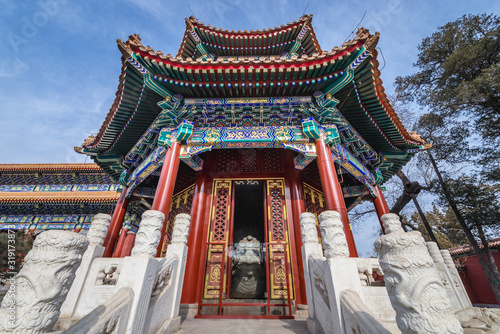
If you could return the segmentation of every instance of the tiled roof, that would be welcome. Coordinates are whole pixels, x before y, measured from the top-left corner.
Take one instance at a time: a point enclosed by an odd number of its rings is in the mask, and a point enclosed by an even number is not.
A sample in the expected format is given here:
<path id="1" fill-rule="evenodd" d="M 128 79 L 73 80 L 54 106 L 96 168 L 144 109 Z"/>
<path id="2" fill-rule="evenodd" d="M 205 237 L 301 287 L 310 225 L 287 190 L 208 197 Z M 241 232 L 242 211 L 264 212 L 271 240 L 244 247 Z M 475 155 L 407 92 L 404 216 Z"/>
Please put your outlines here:
<path id="1" fill-rule="evenodd" d="M 73 164 L 0 164 L 0 173 L 26 173 L 49 172 L 103 172 L 101 168 L 97 164 L 93 163 L 75 163 Z"/>
<path id="2" fill-rule="evenodd" d="M 316 38 L 311 22 L 313 15 L 303 15 L 299 20 L 276 27 L 268 29 L 244 31 L 224 30 L 220 28 L 213 27 L 197 20 L 193 17 L 186 19 L 186 30 L 179 50 L 176 56 L 184 58 L 196 58 L 201 55 L 197 47 L 197 43 L 201 43 L 206 51 L 210 54 L 235 56 L 240 55 L 280 55 L 288 50 L 298 38 L 302 41 L 297 53 L 311 55 L 322 51 Z"/>
<path id="3" fill-rule="evenodd" d="M 86 203 L 99 202 L 115 202 L 118 200 L 120 193 L 113 191 L 97 191 L 93 192 L 0 192 L 0 203 L 41 203 L 72 202 L 82 202 Z"/>
<path id="4" fill-rule="evenodd" d="M 472 246 L 469 244 L 465 245 L 451 248 L 448 249 L 451 255 L 457 257 L 461 255 L 470 254 L 474 252 Z M 494 238 L 496 239 L 489 240 L 488 243 L 489 248 L 494 249 L 500 249 L 500 238 Z M 482 250 L 483 246 L 482 243 L 479 243 L 479 246 Z"/>

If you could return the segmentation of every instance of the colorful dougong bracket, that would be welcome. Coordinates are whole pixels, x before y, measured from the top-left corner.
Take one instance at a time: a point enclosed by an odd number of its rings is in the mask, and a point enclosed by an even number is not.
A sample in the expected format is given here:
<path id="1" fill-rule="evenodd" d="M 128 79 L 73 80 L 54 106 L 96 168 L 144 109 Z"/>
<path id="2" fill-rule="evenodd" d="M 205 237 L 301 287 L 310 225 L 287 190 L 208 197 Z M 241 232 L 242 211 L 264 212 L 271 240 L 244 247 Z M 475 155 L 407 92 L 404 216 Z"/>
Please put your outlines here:
<path id="1" fill-rule="evenodd" d="M 306 136 L 311 139 L 316 140 L 320 138 L 320 134 L 319 126 L 315 119 L 312 117 L 308 117 L 310 118 L 303 119 L 302 122 L 303 131 Z"/>

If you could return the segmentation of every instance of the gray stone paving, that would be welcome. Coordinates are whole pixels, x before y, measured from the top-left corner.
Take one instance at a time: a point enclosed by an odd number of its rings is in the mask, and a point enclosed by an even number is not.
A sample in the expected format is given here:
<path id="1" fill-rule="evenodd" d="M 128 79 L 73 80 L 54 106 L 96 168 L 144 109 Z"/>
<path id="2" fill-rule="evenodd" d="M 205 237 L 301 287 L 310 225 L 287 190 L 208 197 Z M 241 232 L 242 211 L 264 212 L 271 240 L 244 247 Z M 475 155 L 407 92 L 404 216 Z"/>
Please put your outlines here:
<path id="1" fill-rule="evenodd" d="M 304 334 L 308 333 L 307 330 L 306 318 L 297 318 L 293 320 L 267 319 L 198 319 L 188 318 L 183 320 L 181 324 L 181 329 L 176 333 L 181 334 L 193 333 L 212 334 L 247 334 L 262 333 L 266 334 L 283 333 L 291 333 Z"/>

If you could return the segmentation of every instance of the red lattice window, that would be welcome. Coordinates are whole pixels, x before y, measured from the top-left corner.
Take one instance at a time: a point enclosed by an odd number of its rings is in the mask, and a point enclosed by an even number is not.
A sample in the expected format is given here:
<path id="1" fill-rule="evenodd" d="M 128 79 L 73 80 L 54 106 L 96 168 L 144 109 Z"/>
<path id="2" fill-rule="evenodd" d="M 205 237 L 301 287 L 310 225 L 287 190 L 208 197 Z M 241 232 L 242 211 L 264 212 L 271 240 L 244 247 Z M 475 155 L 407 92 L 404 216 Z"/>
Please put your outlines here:
<path id="1" fill-rule="evenodd" d="M 254 149 L 245 149 L 240 151 L 241 157 L 241 171 L 244 172 L 256 172 L 258 171 L 257 160 L 257 151 Z"/>
<path id="2" fill-rule="evenodd" d="M 267 172 L 276 172 L 281 171 L 283 170 L 282 161 L 282 157 L 281 150 L 275 149 L 267 149 L 265 150 L 264 151 L 264 171 Z"/>
<path id="3" fill-rule="evenodd" d="M 302 173 L 302 179 L 306 182 L 310 184 L 319 189 L 322 189 L 322 187 L 318 168 L 316 160 L 312 161 L 309 165 L 305 167 Z"/>
<path id="4" fill-rule="evenodd" d="M 236 157 L 235 150 L 229 149 L 227 150 L 223 150 L 219 151 L 218 156 L 218 172 L 232 172 L 236 170 L 236 166 L 235 159 Z"/>
<path id="5" fill-rule="evenodd" d="M 166 249 L 170 243 L 172 235 L 175 218 L 178 214 L 183 213 L 190 214 L 194 192 L 194 186 L 192 186 L 177 194 L 172 197 L 172 202 L 170 210 L 167 216 L 167 227 L 164 236 L 164 240 L 162 252 L 162 256 L 165 256 Z"/>
<path id="6" fill-rule="evenodd" d="M 285 204 L 284 200 L 283 189 L 283 185 L 282 181 L 268 181 L 268 198 L 269 212 L 270 216 L 268 218 L 269 222 L 269 226 L 271 233 L 271 241 L 286 241 L 286 223 L 284 215 Z"/>
<path id="7" fill-rule="evenodd" d="M 227 219 L 228 208 L 230 204 L 230 196 L 229 192 L 231 187 L 221 187 L 216 190 L 215 206 L 215 210 L 213 219 L 212 234 L 212 241 L 226 241 Z"/>

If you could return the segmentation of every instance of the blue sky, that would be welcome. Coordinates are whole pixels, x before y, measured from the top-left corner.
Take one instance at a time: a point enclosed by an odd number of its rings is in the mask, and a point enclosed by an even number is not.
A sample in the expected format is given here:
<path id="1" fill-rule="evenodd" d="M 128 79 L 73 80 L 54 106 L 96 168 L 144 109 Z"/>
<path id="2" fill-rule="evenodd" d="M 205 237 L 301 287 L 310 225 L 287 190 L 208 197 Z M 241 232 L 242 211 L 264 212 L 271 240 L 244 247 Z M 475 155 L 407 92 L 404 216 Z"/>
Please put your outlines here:
<path id="1" fill-rule="evenodd" d="M 258 29 L 274 27 L 299 18 L 303 13 L 314 14 L 313 26 L 322 49 L 329 50 L 345 41 L 367 11 L 361 26 L 381 33 L 379 45 L 383 54 L 380 60 L 386 90 L 392 93 L 394 77 L 413 73 L 412 65 L 417 57 L 417 46 L 423 38 L 433 33 L 438 27 L 467 13 L 500 13 L 500 2 L 479 0 L 473 1 L 369 1 L 259 0 L 165 1 L 155 0 L 123 1 L 30 0 L 24 1 L 0 0 L 0 51 L 0 163 L 61 163 L 84 162 L 86 158 L 73 152 L 73 146 L 79 146 L 89 134 L 96 134 L 114 98 L 121 64 L 116 39 L 126 40 L 130 34 L 139 33 L 144 44 L 167 53 L 176 54 L 185 28 L 184 18 L 194 14 L 200 21 L 227 29 Z"/>

